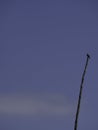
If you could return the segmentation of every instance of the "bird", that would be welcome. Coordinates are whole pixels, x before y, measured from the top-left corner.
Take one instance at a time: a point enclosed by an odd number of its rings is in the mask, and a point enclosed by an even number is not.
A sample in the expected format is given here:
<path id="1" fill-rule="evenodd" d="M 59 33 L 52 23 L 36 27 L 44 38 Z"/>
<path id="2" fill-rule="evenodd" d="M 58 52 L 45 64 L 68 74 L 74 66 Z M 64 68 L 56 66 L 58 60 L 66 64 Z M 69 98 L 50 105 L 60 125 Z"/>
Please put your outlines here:
<path id="1" fill-rule="evenodd" d="M 90 56 L 87 52 L 87 57 L 90 58 Z"/>

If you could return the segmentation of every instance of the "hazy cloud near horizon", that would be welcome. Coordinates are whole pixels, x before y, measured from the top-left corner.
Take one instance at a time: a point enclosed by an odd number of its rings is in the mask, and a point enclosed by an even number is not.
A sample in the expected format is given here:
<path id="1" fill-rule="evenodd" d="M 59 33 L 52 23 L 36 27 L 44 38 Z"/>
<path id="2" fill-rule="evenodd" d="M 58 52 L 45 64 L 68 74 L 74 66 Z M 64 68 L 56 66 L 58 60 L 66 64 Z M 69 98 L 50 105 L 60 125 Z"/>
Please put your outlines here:
<path id="1" fill-rule="evenodd" d="M 28 94 L 30 95 L 23 94 L 3 95 L 3 93 L 0 97 L 0 114 L 9 115 L 30 116 L 65 116 L 72 115 L 73 111 L 74 111 L 74 107 L 73 104 L 68 101 L 67 100 L 64 95 L 58 94 L 36 94 L 32 95 Z"/>

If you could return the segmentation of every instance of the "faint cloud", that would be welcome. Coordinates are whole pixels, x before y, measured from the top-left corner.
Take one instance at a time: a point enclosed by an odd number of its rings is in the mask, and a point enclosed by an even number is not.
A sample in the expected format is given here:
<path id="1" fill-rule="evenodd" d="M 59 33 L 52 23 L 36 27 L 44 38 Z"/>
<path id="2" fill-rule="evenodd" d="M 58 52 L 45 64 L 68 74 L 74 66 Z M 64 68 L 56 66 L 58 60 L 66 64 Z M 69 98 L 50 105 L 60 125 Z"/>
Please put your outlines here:
<path id="1" fill-rule="evenodd" d="M 73 113 L 74 109 L 74 108 L 73 104 L 69 103 L 66 99 L 65 101 L 66 97 L 60 94 L 32 94 L 34 95 L 29 94 L 27 95 L 23 94 L 7 95 L 3 95 L 3 93 L 0 97 L 0 114 L 15 115 L 19 115 L 36 116 L 62 116 L 71 115 Z"/>

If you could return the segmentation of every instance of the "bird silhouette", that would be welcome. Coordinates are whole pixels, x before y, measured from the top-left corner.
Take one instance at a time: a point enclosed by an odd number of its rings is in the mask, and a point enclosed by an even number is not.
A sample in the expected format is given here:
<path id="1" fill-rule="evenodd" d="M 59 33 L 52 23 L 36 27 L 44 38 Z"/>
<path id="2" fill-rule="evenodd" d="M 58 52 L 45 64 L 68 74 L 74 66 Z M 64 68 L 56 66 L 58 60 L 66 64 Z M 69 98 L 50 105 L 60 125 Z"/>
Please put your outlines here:
<path id="1" fill-rule="evenodd" d="M 87 57 L 90 58 L 90 56 L 87 52 Z"/>

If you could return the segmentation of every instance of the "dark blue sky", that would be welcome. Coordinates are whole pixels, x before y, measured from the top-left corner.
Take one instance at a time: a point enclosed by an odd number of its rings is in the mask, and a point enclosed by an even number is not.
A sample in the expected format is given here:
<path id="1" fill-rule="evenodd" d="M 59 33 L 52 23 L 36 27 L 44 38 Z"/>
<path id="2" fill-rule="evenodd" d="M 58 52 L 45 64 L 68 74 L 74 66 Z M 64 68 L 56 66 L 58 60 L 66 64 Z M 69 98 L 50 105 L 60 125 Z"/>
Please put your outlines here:
<path id="1" fill-rule="evenodd" d="M 98 10 L 97 8 L 98 2 L 94 1 L 80 1 L 62 0 L 52 1 L 54 0 L 46 1 L 48 0 L 34 1 L 29 0 L 5 1 L 1 0 L 0 3 L 0 130 L 12 130 L 10 129 L 18 130 L 51 130 L 72 130 L 74 125 L 74 119 L 79 88 L 81 77 L 83 71 L 86 58 L 86 53 L 90 53 L 91 59 L 88 67 L 87 74 L 85 80 L 84 88 L 79 124 L 79 130 L 87 129 L 86 130 L 98 129 L 98 119 L 97 114 L 98 106 L 96 102 L 98 97 L 97 90 L 98 79 L 97 81 L 98 73 L 97 69 L 98 63 Z"/>

